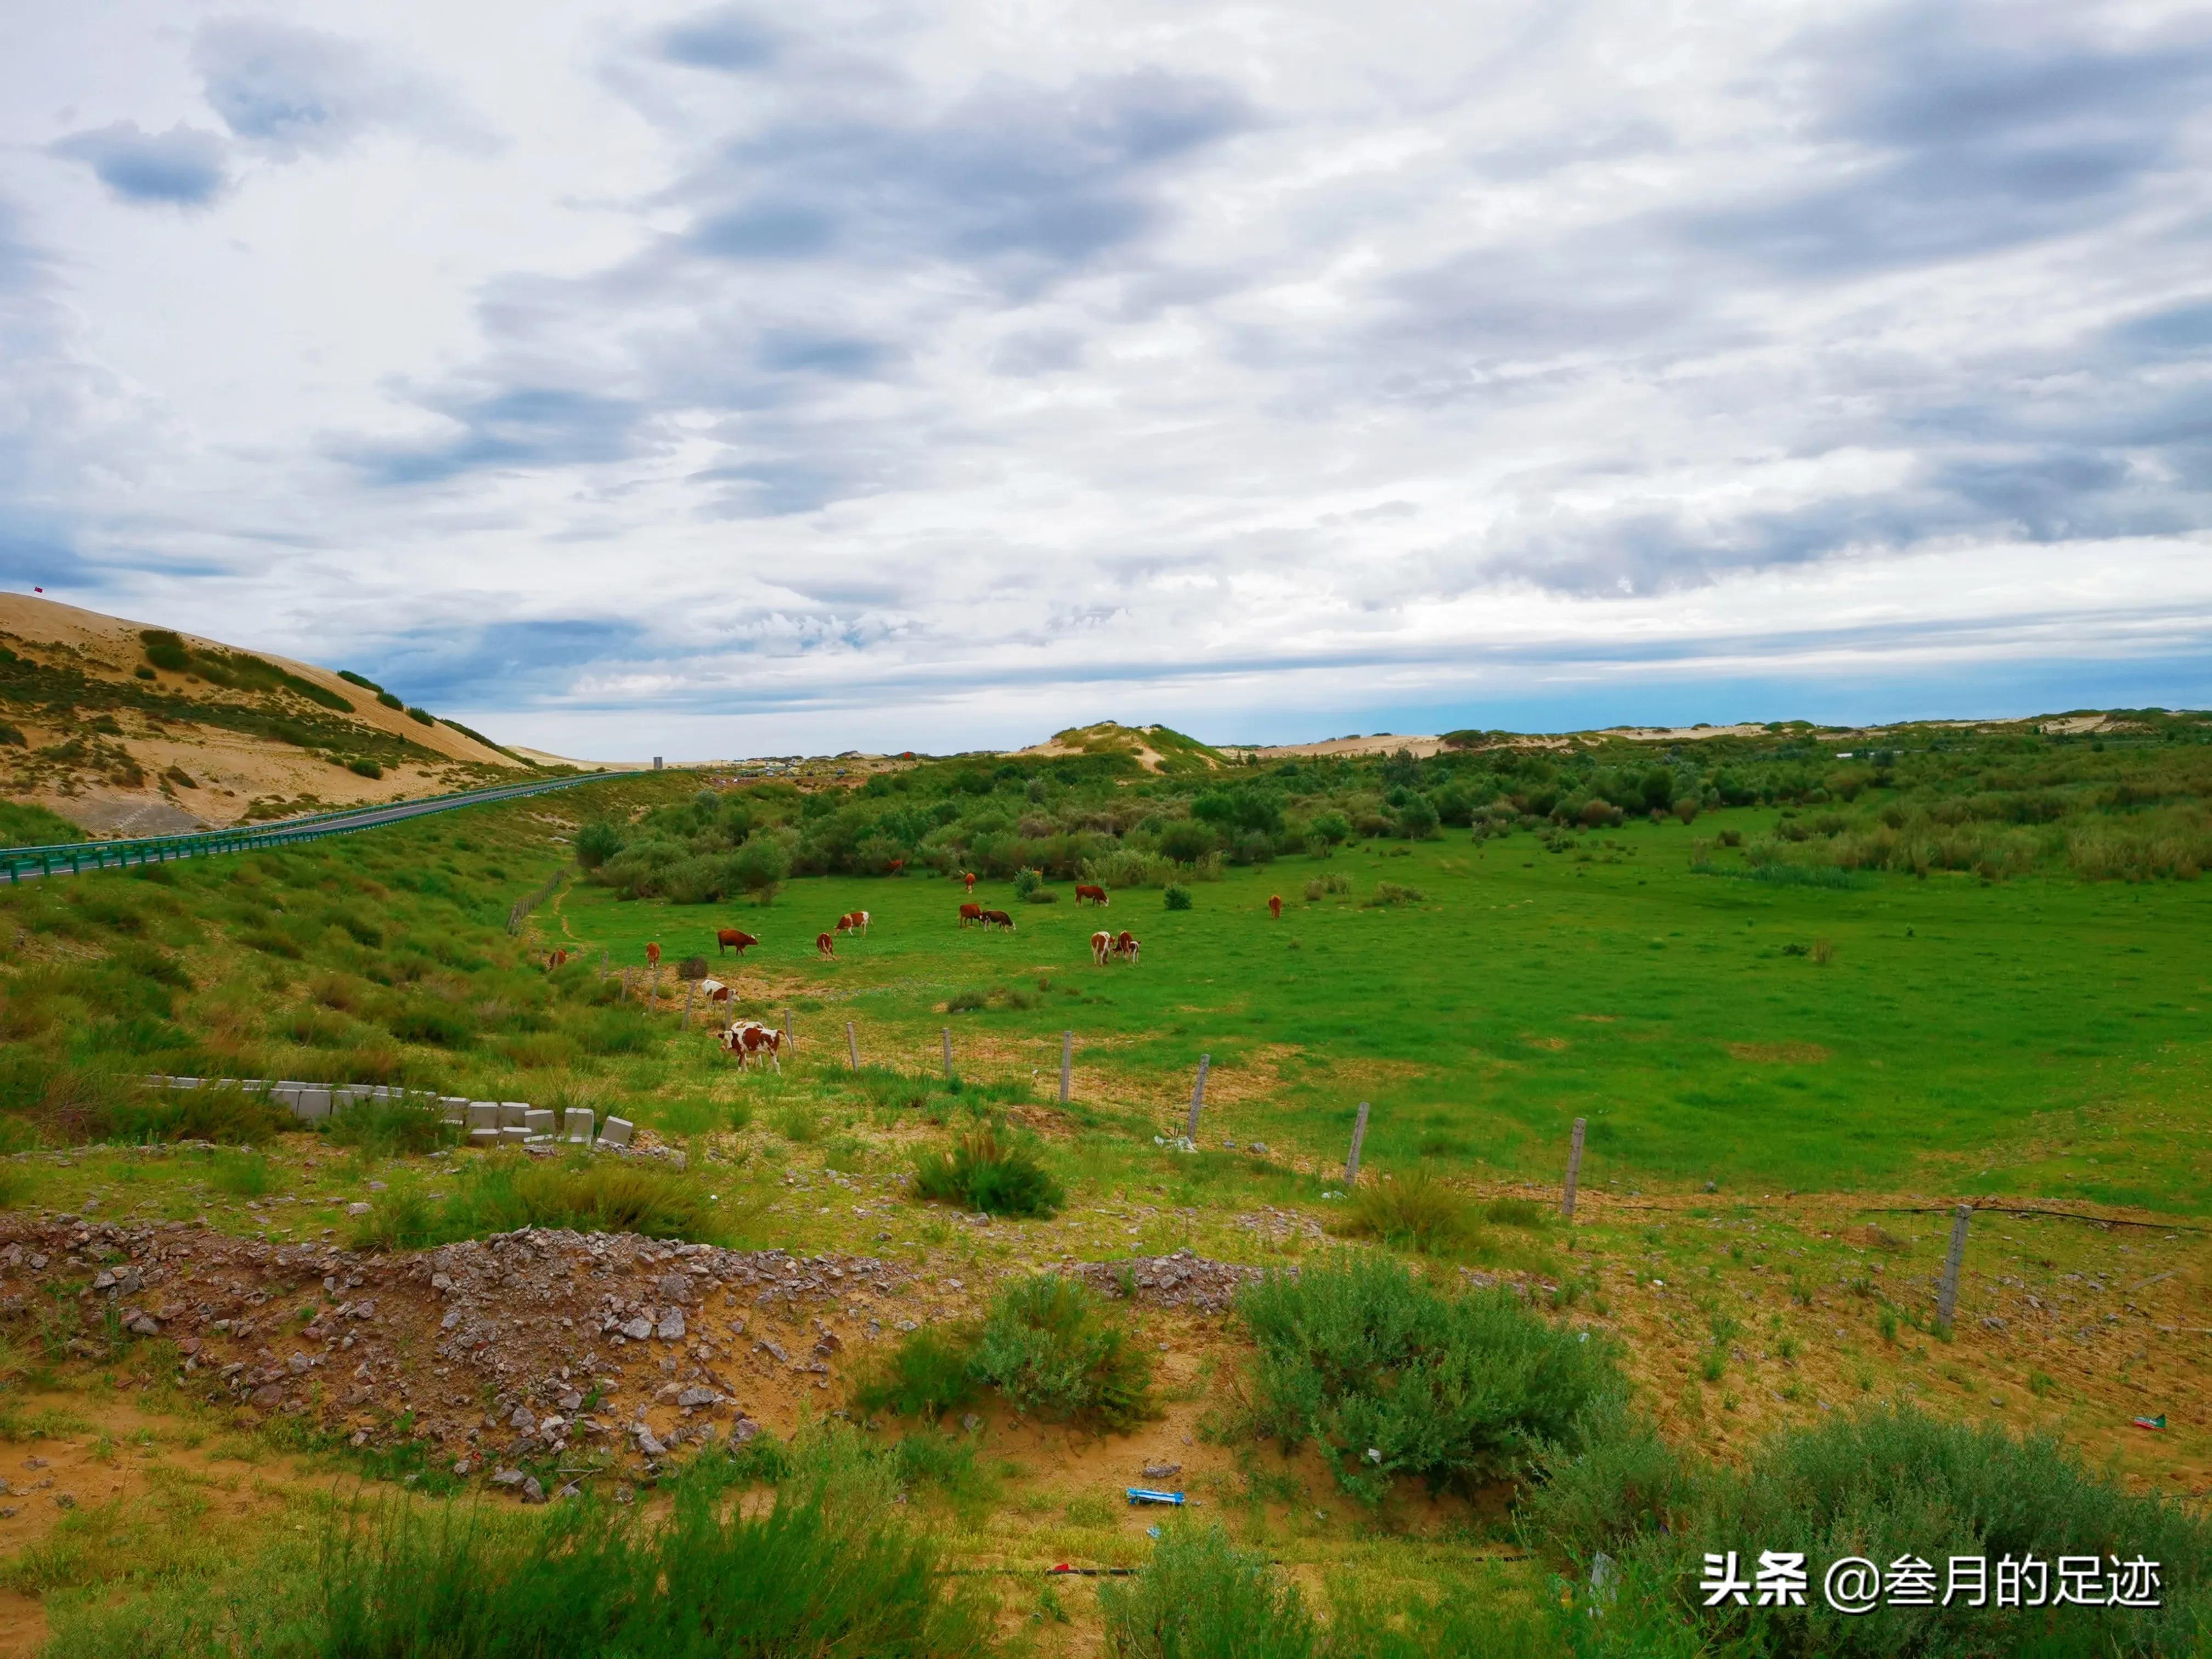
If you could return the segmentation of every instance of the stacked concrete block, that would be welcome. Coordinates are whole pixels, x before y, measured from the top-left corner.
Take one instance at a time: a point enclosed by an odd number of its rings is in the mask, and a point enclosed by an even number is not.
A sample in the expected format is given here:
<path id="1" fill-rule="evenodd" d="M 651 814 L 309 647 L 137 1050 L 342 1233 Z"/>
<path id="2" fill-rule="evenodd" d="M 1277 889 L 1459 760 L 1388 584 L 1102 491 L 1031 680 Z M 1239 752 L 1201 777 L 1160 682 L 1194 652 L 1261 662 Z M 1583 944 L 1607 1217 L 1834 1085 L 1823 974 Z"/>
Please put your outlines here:
<path id="1" fill-rule="evenodd" d="M 295 1115 L 304 1121 L 315 1121 L 328 1116 L 331 1109 L 331 1091 L 327 1088 L 304 1086 L 298 1091 L 292 1109 Z"/>
<path id="2" fill-rule="evenodd" d="M 620 1148 L 629 1146 L 631 1143 L 635 1127 L 630 1121 L 617 1117 L 610 1116 L 606 1121 L 599 1138 L 599 1146 Z"/>
<path id="3" fill-rule="evenodd" d="M 499 1103 L 500 1116 L 499 1122 L 501 1128 L 526 1127 L 527 1111 L 531 1109 L 526 1103 L 504 1102 Z"/>
<path id="4" fill-rule="evenodd" d="M 530 1138 L 528 1129 L 522 1125 L 510 1126 L 502 1125 L 497 1133 L 499 1144 L 502 1146 L 521 1146 L 526 1144 Z"/>
<path id="5" fill-rule="evenodd" d="M 458 1125 L 465 1123 L 467 1111 L 470 1103 L 464 1097 L 438 1097 L 436 1103 L 441 1109 L 442 1121 Z"/>
<path id="6" fill-rule="evenodd" d="M 553 1138 L 556 1124 L 556 1114 L 550 1109 L 532 1108 L 525 1110 L 525 1127 L 529 1139 L 532 1141 L 550 1140 Z"/>
<path id="7" fill-rule="evenodd" d="M 570 1108 L 566 1109 L 564 1116 L 564 1138 L 568 1143 L 588 1146 L 592 1142 L 596 1115 L 591 1109 Z"/>

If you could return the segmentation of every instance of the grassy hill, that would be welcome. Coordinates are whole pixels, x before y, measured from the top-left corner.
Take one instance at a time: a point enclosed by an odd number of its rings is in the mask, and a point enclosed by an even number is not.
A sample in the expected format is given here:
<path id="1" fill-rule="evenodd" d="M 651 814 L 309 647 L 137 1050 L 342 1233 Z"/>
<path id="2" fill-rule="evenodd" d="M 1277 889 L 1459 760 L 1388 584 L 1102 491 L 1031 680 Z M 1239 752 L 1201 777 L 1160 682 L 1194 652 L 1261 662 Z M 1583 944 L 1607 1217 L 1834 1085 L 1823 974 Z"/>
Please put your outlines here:
<path id="1" fill-rule="evenodd" d="M 459 788 L 511 775 L 530 763 L 477 734 L 437 718 L 357 674 L 301 664 L 33 598 L 0 594 L 0 791 L 35 816 L 0 816 L 10 843 L 106 834 L 155 834 Z M 55 833 L 55 818 L 75 827 Z"/>
<path id="2" fill-rule="evenodd" d="M 2203 884 L 2212 723 L 2140 710 L 2058 729 L 1923 726 L 1861 748 L 1789 726 L 1668 745 L 1618 738 L 1156 773 L 1123 750 L 932 761 L 848 785 L 638 777 L 275 852 L 0 890 L 0 1223 L 55 1259 L 88 1220 L 156 1226 L 163 1258 L 236 1285 L 192 1253 L 238 1239 L 314 1257 L 207 1343 L 188 1376 L 173 1336 L 104 1333 L 90 1244 L 48 1285 L 1 1285 L 0 1379 L 21 1402 L 13 1430 L 117 1492 L 97 1525 L 40 1511 L 8 1568 L 90 1653 L 99 1632 L 289 1595 L 381 1555 L 328 1544 L 318 1494 L 340 1476 L 382 1475 L 392 1509 L 513 1469 L 629 1491 L 643 1528 L 740 1486 L 804 1510 L 829 1480 L 837 1514 L 909 1515 L 998 1611 L 961 1650 L 1085 1654 L 1222 1598 L 1294 1582 L 1342 1639 L 1326 1648 L 1276 1599 L 1255 1612 L 1290 1653 L 1785 1654 L 1827 1650 L 1723 1625 L 1680 1594 L 1735 1516 L 1816 1549 L 1832 1533 L 1927 1556 L 2034 1517 L 2057 1540 L 2092 1510 L 2165 1560 L 2176 1620 L 2201 1614 L 2212 1558 L 2197 1494 L 2212 1483 L 2203 1318 L 2212 1170 L 2212 896 Z M 212 1097 L 147 1091 L 148 1071 L 395 1084 L 627 1115 L 661 1159 L 564 1163 L 408 1143 L 400 1124 L 306 1132 Z M 684 1338 L 614 1346 L 597 1316 L 523 1343 L 544 1273 L 604 1292 L 611 1255 L 515 1229 L 611 1226 L 786 1255 L 759 1270 L 817 1297 L 692 1296 Z M 1383 1314 L 1512 1384 L 1462 1464 L 1424 1463 L 1466 1393 L 1325 1401 L 1317 1369 Z M 767 1431 L 749 1451 L 695 1439 L 651 1464 L 633 1437 L 525 1444 L 516 1406 L 695 1431 L 689 1388 L 731 1398 Z M 422 1249 L 502 1233 L 498 1340 L 456 1350 Z M 690 957 L 737 988 L 735 1011 L 795 1032 L 781 1072 L 735 1068 L 679 976 Z M 179 1494 L 220 1486 L 202 1442 L 252 1458 L 262 1509 L 209 1514 L 203 1554 L 161 1554 Z M 1237 1273 L 1295 1264 L 1316 1283 L 1347 1260 L 1362 1273 L 1321 1313 L 1235 1291 Z M 1121 1390 L 1107 1415 L 1022 1367 L 1054 1341 L 1073 1339 Z M 1978 1200 L 1955 1322 L 1935 1317 L 1933 1291 L 1959 1199 Z M 1151 1568 L 1122 1605 L 1036 1572 L 1056 1562 Z M 1121 1496 L 1166 1465 L 1202 1507 L 1164 1521 Z M 1990 1472 L 1934 1540 L 1919 1480 Z M 1577 1221 L 1556 1219 L 1574 1120 L 1589 1127 Z M 1595 1548 L 1628 1565 L 1599 1620 L 1586 1587 Z M 2032 1650 L 1954 1629 L 1896 1652 Z M 1012 933 L 958 926 L 964 871 Z M 1139 963 L 1093 963 L 1092 930 L 1138 934 Z M 1041 1273 L 1102 1287 L 1099 1304 L 1037 1299 Z M 1178 1149 L 1200 1054 L 1211 1063 L 1196 1149 Z M 2152 1632 L 2120 1651 L 2188 1652 L 2202 1622 Z M 1344 1178 L 1351 1121 L 1371 1106 L 1361 1181 Z M 1727 1485 L 1745 1467 L 1776 1470 L 1756 1511 Z M 217 1363 L 248 1366 L 263 1403 L 208 1382 Z M 854 908 L 872 923 L 822 957 L 815 939 Z M 1915 1470 L 1913 1497 L 1852 1484 L 1889 1466 Z M 980 1166 L 1030 1173 L 991 1189 L 962 1184 Z M 1057 1099 L 1063 1032 L 1073 1032 L 1071 1102 Z M 703 1258 L 644 1256 L 655 1284 Z M 486 1538 L 538 1538 L 527 1509 Z M 714 942 L 731 926 L 760 939 L 741 958 Z M 1073 883 L 1097 878 L 1111 904 L 1078 907 Z"/>

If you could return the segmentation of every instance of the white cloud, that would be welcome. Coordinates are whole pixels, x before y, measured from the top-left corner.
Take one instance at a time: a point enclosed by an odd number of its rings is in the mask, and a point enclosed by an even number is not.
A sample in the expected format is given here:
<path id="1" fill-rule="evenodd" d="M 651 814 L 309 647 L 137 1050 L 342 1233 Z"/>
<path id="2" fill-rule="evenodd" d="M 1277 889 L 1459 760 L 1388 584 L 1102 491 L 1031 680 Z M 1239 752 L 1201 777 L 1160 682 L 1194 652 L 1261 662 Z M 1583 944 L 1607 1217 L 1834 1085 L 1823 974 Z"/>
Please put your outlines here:
<path id="1" fill-rule="evenodd" d="M 1640 702 L 1751 679 L 1879 710 L 1984 679 L 2061 706 L 2124 660 L 2172 702 L 2206 700 L 2202 531 L 2212 492 L 2204 153 L 2212 33 L 2179 9 L 1711 7 L 1688 24 L 1632 6 L 1304 9 L 1066 3 L 1047 10 L 835 3 L 802 15 L 738 8 L 306 6 L 184 30 L 194 13 L 142 0 L 55 22 L 0 74 L 0 195 L 37 288 L 44 359 L 120 394 L 68 398 L 30 451 L 0 426 L 0 524 L 13 577 L 61 568 L 75 598 L 350 664 L 551 747 L 617 749 L 631 726 L 690 733 L 700 750 L 1006 739 L 1108 711 L 1245 737 L 1373 724 L 1359 709 L 1639 719 Z M 38 113 L 44 83 L 69 84 L 70 113 Z"/>

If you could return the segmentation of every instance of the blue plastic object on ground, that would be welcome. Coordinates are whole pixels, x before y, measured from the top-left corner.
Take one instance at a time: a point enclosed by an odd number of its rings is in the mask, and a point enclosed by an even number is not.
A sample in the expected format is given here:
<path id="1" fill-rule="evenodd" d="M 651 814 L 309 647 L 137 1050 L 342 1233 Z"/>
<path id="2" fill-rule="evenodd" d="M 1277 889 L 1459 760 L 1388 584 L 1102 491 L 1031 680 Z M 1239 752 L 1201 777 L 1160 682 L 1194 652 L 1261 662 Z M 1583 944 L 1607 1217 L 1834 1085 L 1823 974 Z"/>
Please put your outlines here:
<path id="1" fill-rule="evenodd" d="M 1127 1492 L 1131 1505 L 1147 1504 L 1183 1505 L 1187 1500 L 1182 1492 L 1172 1492 L 1143 1488 L 1127 1488 Z"/>

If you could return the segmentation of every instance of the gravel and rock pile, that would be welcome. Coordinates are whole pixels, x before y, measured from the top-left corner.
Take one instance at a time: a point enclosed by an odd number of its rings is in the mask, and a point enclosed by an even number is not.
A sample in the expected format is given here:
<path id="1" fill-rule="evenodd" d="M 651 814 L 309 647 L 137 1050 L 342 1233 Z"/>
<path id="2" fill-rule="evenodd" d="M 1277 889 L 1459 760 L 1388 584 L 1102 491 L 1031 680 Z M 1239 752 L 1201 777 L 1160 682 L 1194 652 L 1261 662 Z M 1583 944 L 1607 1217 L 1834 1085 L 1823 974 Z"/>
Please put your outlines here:
<path id="1" fill-rule="evenodd" d="M 1209 1313 L 1226 1312 L 1240 1286 L 1261 1278 L 1261 1269 L 1214 1261 L 1186 1249 L 1159 1257 L 1132 1257 L 1109 1262 L 1081 1262 L 1068 1271 L 1109 1297 L 1124 1297 L 1152 1305 Z"/>

